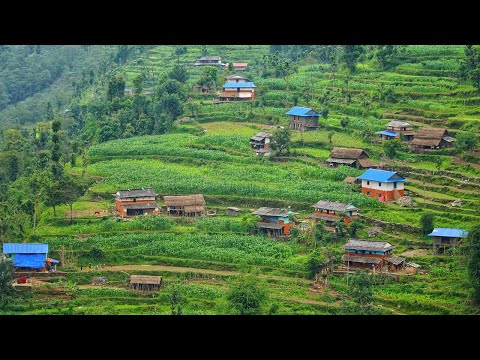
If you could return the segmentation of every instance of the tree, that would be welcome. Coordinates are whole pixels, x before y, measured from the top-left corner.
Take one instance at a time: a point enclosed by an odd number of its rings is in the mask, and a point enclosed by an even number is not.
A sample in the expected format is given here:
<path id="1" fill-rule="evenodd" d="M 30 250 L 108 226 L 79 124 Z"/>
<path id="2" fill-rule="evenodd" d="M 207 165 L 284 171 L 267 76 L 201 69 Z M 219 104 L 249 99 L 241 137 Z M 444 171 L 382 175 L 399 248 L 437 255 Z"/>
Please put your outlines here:
<path id="1" fill-rule="evenodd" d="M 11 260 L 0 260 L 0 309 L 4 307 L 15 293 L 15 288 L 11 285 L 14 277 L 14 268 L 13 264 Z"/>
<path id="2" fill-rule="evenodd" d="M 381 70 L 384 71 L 386 67 L 390 65 L 393 58 L 397 53 L 399 49 L 399 45 L 377 45 L 376 48 L 375 57 L 380 66 Z"/>
<path id="3" fill-rule="evenodd" d="M 348 128 L 349 122 L 350 124 L 350 120 L 347 116 L 347 118 L 342 118 L 340 121 L 341 127 L 345 129 L 347 126 Z"/>
<path id="4" fill-rule="evenodd" d="M 61 203 L 69 205 L 70 211 L 70 222 L 73 223 L 73 204 L 77 198 L 83 195 L 88 188 L 89 185 L 85 179 L 81 177 L 77 177 L 72 175 L 65 175 L 59 182 L 59 186 L 61 190 L 60 195 L 60 199 Z"/>
<path id="5" fill-rule="evenodd" d="M 174 51 L 173 55 L 177 57 L 177 64 L 179 64 L 179 62 L 180 56 L 186 54 L 188 52 L 187 47 L 183 46 L 177 46 Z"/>
<path id="6" fill-rule="evenodd" d="M 323 268 L 325 263 L 327 260 L 324 254 L 319 250 L 314 250 L 316 251 L 311 252 L 308 258 L 306 265 L 306 269 L 308 274 L 311 279 L 313 279 L 320 273 Z"/>
<path id="7" fill-rule="evenodd" d="M 397 157 L 398 153 L 402 148 L 402 144 L 399 140 L 395 139 L 396 140 L 390 140 L 386 141 L 383 143 L 383 147 L 385 154 L 387 157 L 392 159 Z"/>
<path id="8" fill-rule="evenodd" d="M 478 141 L 476 134 L 472 132 L 464 132 L 457 135 L 455 145 L 456 143 L 456 149 L 462 151 L 474 151 Z"/>
<path id="9" fill-rule="evenodd" d="M 168 75 L 170 79 L 176 80 L 181 83 L 185 83 L 188 79 L 189 78 L 189 74 L 186 67 L 181 65 L 177 65 L 170 71 L 169 75 Z"/>
<path id="10" fill-rule="evenodd" d="M 362 228 L 363 227 L 363 223 L 362 225 L 359 220 L 353 219 L 349 224 L 347 228 L 348 235 L 349 234 L 352 238 L 356 238 L 358 229 Z"/>
<path id="11" fill-rule="evenodd" d="M 212 87 L 216 90 L 217 81 L 218 75 L 218 70 L 216 67 L 210 66 L 204 66 L 202 70 L 201 76 L 199 82 L 199 84 L 203 86 Z"/>
<path id="12" fill-rule="evenodd" d="M 120 98 L 124 97 L 125 85 L 125 80 L 122 76 L 118 75 L 111 78 L 108 84 L 107 97 L 109 101 L 113 100 L 115 98 Z"/>
<path id="13" fill-rule="evenodd" d="M 364 51 L 364 50 L 363 46 L 357 45 L 346 45 L 344 46 L 343 47 L 343 52 L 341 56 L 341 60 L 350 71 L 350 72 L 354 73 L 356 69 L 356 65 L 358 60 L 361 54 L 362 55 Z"/>
<path id="14" fill-rule="evenodd" d="M 277 151 L 277 154 L 280 155 L 284 149 L 289 149 L 291 145 L 291 131 L 288 127 L 284 126 L 286 127 L 280 127 L 275 130 L 272 135 L 271 140 L 271 146 L 273 150 Z"/>
<path id="15" fill-rule="evenodd" d="M 234 70 L 233 64 L 231 61 L 228 66 L 228 70 L 231 74 Z"/>
<path id="16" fill-rule="evenodd" d="M 371 304 L 373 296 L 371 275 L 369 275 L 363 271 L 356 270 L 355 276 L 352 276 L 350 290 L 350 295 L 354 301 L 355 301 L 361 306 L 365 306 Z"/>
<path id="17" fill-rule="evenodd" d="M 231 306 L 241 315 L 253 315 L 260 314 L 261 308 L 267 297 L 266 291 L 260 286 L 258 278 L 251 274 L 242 274 L 240 276 L 239 283 L 234 286 L 227 294 L 227 298 Z"/>
<path id="18" fill-rule="evenodd" d="M 472 81 L 474 87 L 480 92 L 480 48 L 477 46 L 467 45 L 465 49 L 465 58 L 460 66 L 459 73 L 459 77 L 464 80 L 468 80 Z"/>
<path id="19" fill-rule="evenodd" d="M 183 107 L 181 102 L 177 95 L 173 94 L 168 94 L 163 96 L 162 96 L 159 103 L 161 109 L 164 114 L 168 115 L 171 119 L 175 119 L 183 113 Z"/>
<path id="20" fill-rule="evenodd" d="M 334 131 L 330 131 L 327 133 L 327 137 L 330 145 L 331 143 L 332 145 L 332 139 L 335 134 L 335 132 Z"/>
<path id="21" fill-rule="evenodd" d="M 139 74 L 133 79 L 132 84 L 133 82 L 134 92 L 136 94 L 141 94 L 143 89 L 143 86 L 145 78 L 145 74 L 141 73 L 142 74 Z"/>
<path id="22" fill-rule="evenodd" d="M 46 112 L 46 119 L 49 120 L 53 120 L 54 116 L 53 110 L 51 102 L 49 102 L 47 103 Z"/>
<path id="23" fill-rule="evenodd" d="M 437 170 L 440 170 L 442 166 L 444 161 L 443 160 L 440 156 L 438 156 L 434 157 L 434 159 L 435 165 Z"/>
<path id="24" fill-rule="evenodd" d="M 429 234 L 433 231 L 434 227 L 434 219 L 435 217 L 433 213 L 426 212 L 421 215 L 420 220 L 420 226 L 422 230 L 423 235 L 425 235 Z"/>
<path id="25" fill-rule="evenodd" d="M 469 279 L 473 288 L 474 301 L 477 305 L 480 304 L 480 226 L 477 225 L 469 234 L 466 241 L 467 249 L 467 266 Z"/>
<path id="26" fill-rule="evenodd" d="M 174 315 L 182 315 L 181 304 L 182 301 L 180 289 L 178 285 L 174 285 L 172 288 L 171 297 L 170 295 L 171 310 L 171 314 Z"/>

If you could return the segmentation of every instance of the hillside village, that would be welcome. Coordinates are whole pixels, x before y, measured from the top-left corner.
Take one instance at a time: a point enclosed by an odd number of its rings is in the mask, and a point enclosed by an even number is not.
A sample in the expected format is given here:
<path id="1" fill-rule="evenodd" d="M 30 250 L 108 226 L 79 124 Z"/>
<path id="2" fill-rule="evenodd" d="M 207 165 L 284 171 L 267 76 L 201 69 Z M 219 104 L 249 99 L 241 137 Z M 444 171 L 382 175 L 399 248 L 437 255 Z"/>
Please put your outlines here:
<path id="1" fill-rule="evenodd" d="M 283 60 L 267 46 L 154 46 L 114 67 L 108 81 L 92 82 L 58 121 L 59 130 L 81 121 L 84 125 L 78 134 L 79 144 L 64 163 L 51 157 L 49 165 L 58 189 L 71 189 L 69 199 L 53 186 L 44 189 L 32 205 L 34 224 L 3 233 L 0 262 L 13 264 L 12 285 L 18 295 L 4 313 L 138 314 L 469 314 L 477 311 L 467 266 L 470 244 L 479 227 L 480 172 L 478 94 L 471 84 L 455 77 L 464 56 L 462 46 L 404 46 L 388 70 L 379 68 L 374 57 L 357 61 L 352 70 L 308 55 L 295 61 Z M 55 151 L 58 130 L 49 121 L 48 126 L 32 125 L 34 138 L 53 131 L 42 151 Z M 262 305 L 248 310 L 234 295 L 249 285 L 257 293 Z M 101 85 L 108 96 L 110 118 L 100 114 Z M 368 300 L 355 295 L 357 288 L 368 288 Z M 67 173 L 71 182 L 55 176 L 55 171 Z M 11 184 L 11 199 L 23 200 Z"/>

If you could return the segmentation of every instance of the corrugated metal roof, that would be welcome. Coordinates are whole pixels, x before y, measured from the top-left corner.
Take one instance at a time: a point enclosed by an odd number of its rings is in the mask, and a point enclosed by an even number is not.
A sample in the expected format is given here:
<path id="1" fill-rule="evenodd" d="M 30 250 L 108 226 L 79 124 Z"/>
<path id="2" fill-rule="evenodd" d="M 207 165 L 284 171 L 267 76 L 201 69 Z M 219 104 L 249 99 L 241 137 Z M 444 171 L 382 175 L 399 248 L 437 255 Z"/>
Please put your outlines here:
<path id="1" fill-rule="evenodd" d="M 310 108 L 307 108 L 296 106 L 284 114 L 290 115 L 301 116 L 308 116 L 319 117 L 320 115 L 319 113 L 314 110 Z M 307 113 L 311 111 L 315 112 L 313 114 L 309 114 Z"/>
<path id="2" fill-rule="evenodd" d="M 253 82 L 249 82 L 235 83 L 226 82 L 223 87 L 226 88 L 254 88 L 256 87 L 254 83 Z"/>
<path id="3" fill-rule="evenodd" d="M 255 215 L 264 216 L 283 217 L 287 217 L 288 216 L 288 212 L 286 209 L 276 208 L 262 207 L 260 208 L 251 214 Z"/>
<path id="4" fill-rule="evenodd" d="M 381 241 L 373 241 L 353 239 L 349 239 L 346 244 L 342 247 L 345 249 L 363 250 L 374 251 L 386 251 L 394 248 L 394 246 L 387 242 Z"/>
<path id="5" fill-rule="evenodd" d="M 373 169 L 369 169 L 357 178 L 364 180 L 369 180 L 381 182 L 405 182 L 406 180 L 405 178 L 398 176 L 397 172 L 381 170 Z"/>
<path id="6" fill-rule="evenodd" d="M 3 243 L 3 253 L 10 254 L 16 254 L 20 253 L 31 254 L 44 254 L 48 253 L 48 244 L 35 244 L 15 243 Z"/>
<path id="7" fill-rule="evenodd" d="M 386 123 L 386 127 L 412 127 L 412 125 L 410 123 L 402 121 L 394 120 L 392 121 L 390 121 L 387 125 Z"/>
<path id="8" fill-rule="evenodd" d="M 358 210 L 358 208 L 351 204 L 322 200 L 321 200 L 317 202 L 317 203 L 312 206 L 317 209 L 321 209 L 337 211 L 341 211 L 345 212 L 351 210 Z"/>
<path id="9" fill-rule="evenodd" d="M 468 231 L 462 229 L 450 228 L 434 228 L 434 230 L 427 236 L 442 237 L 452 237 L 456 238 L 459 237 L 463 237 L 461 238 L 467 237 L 468 233 Z"/>
<path id="10" fill-rule="evenodd" d="M 399 136 L 399 134 L 395 132 L 391 131 L 383 130 L 384 131 L 379 131 L 375 133 L 378 134 L 389 136 L 395 137 Z"/>

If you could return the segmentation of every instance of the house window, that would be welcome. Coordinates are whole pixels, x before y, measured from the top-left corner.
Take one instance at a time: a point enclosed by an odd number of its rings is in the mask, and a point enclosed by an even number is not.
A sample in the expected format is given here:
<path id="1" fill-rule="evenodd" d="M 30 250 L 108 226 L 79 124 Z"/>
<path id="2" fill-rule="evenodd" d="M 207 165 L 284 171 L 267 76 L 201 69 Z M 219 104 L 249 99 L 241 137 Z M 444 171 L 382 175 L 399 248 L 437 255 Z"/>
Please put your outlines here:
<path id="1" fill-rule="evenodd" d="M 367 181 L 367 185 L 370 185 L 370 183 L 371 182 Z"/>
<path id="2" fill-rule="evenodd" d="M 380 183 L 379 181 L 378 186 L 381 187 L 382 185 L 381 181 Z"/>
<path id="3" fill-rule="evenodd" d="M 383 196 L 382 195 L 380 192 L 378 195 L 379 198 Z"/>
<path id="4" fill-rule="evenodd" d="M 398 188 L 397 187 L 397 183 L 395 181 L 394 185 L 394 189 Z"/>
<path id="5" fill-rule="evenodd" d="M 368 195 L 366 196 L 370 196 L 370 192 L 365 193 Z"/>

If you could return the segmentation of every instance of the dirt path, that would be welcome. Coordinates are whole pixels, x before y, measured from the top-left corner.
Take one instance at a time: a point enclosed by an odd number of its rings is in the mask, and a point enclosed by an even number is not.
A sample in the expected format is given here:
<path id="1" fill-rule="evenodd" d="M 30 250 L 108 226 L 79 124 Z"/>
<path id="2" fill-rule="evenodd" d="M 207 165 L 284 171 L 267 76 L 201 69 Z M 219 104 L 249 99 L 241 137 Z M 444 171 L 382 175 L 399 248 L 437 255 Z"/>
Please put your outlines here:
<path id="1" fill-rule="evenodd" d="M 431 183 L 428 183 L 428 187 L 438 188 L 442 188 L 446 187 L 454 191 L 463 193 L 468 194 L 477 194 L 477 191 L 465 189 L 463 189 L 453 186 L 439 185 Z M 415 179 L 409 178 L 409 180 L 411 183 L 415 183 L 420 185 L 423 186 L 423 181 L 422 181 Z"/>
<path id="2" fill-rule="evenodd" d="M 468 162 L 457 156 L 453 156 L 452 158 L 454 163 L 456 163 L 464 165 L 470 165 L 478 169 L 480 169 L 480 164 L 475 163 L 471 162 Z"/>
<path id="3" fill-rule="evenodd" d="M 126 272 L 131 271 L 161 271 L 177 273 L 186 273 L 188 272 L 205 274 L 221 276 L 237 276 L 240 274 L 238 271 L 216 270 L 188 267 L 183 267 L 164 265 L 119 265 L 117 266 L 106 266 L 105 268 L 99 267 L 98 271 L 122 271 Z M 259 277 L 264 278 L 280 280 L 289 280 L 296 279 L 296 280 L 308 282 L 308 280 L 302 278 L 296 277 L 280 276 L 276 275 L 260 274 Z M 96 272 L 93 268 L 84 268 L 81 272 Z"/>
<path id="4" fill-rule="evenodd" d="M 429 118 L 422 116 L 406 114 L 399 113 L 397 114 L 389 112 L 385 112 L 384 115 L 395 117 L 402 117 L 412 119 L 424 120 L 431 121 L 437 121 L 441 122 L 443 121 L 447 121 L 447 119 L 443 118 Z"/>

